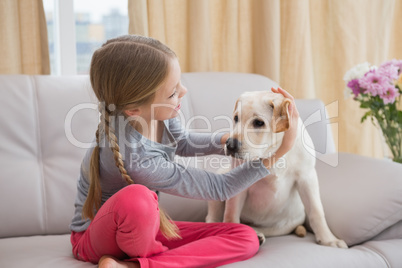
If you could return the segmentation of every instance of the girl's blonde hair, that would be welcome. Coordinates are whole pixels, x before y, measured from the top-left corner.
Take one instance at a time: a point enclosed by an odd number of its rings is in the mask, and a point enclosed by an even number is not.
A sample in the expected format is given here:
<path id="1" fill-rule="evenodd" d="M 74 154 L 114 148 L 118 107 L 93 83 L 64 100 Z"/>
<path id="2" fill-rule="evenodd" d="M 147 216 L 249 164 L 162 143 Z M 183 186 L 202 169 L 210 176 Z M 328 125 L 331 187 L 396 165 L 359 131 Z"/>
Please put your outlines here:
<path id="1" fill-rule="evenodd" d="M 95 51 L 92 58 L 90 70 L 90 79 L 93 90 L 100 103 L 99 108 L 101 119 L 96 132 L 96 140 L 97 144 L 92 153 L 90 163 L 90 184 L 88 194 L 82 210 L 83 218 L 93 219 L 95 212 L 101 207 L 101 190 L 99 170 L 99 139 L 100 133 L 105 133 L 114 156 L 115 163 L 119 170 L 123 179 L 129 184 L 135 183 L 125 169 L 114 129 L 109 124 L 111 116 L 130 107 L 134 107 L 151 102 L 160 86 L 164 81 L 168 74 L 170 61 L 176 57 L 175 53 L 162 43 L 154 39 L 146 37 L 133 35 L 127 35 L 108 40 L 102 47 Z M 160 208 L 160 231 L 168 238 L 179 238 L 178 228 Z"/>

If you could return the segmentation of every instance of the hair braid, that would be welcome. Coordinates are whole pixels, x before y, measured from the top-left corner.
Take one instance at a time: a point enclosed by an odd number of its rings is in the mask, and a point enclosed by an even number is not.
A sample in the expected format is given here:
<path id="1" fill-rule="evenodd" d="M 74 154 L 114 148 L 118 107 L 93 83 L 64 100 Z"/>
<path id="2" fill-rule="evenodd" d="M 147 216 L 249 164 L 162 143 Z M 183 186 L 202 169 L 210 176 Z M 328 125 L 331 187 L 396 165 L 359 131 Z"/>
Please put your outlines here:
<path id="1" fill-rule="evenodd" d="M 128 175 L 127 171 L 124 166 L 124 164 L 118 143 L 117 137 L 116 137 L 114 128 L 110 126 L 110 118 L 112 114 L 113 113 L 102 104 L 98 106 L 100 107 L 101 117 L 101 122 L 104 126 L 105 134 L 107 137 L 110 144 L 110 147 L 113 153 L 114 158 L 116 167 L 118 168 L 122 177 L 127 183 L 128 184 L 132 184 L 134 183 L 130 176 Z M 112 107 L 114 105 L 108 105 Z"/>

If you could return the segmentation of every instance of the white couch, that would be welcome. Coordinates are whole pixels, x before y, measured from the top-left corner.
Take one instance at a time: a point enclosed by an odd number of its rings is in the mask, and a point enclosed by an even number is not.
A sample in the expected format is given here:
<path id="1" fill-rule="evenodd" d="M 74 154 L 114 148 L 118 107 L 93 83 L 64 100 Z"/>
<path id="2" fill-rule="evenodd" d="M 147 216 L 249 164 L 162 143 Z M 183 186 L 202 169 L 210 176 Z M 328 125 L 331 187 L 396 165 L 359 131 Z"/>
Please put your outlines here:
<path id="1" fill-rule="evenodd" d="M 73 206 L 80 163 L 86 148 L 94 137 L 98 116 L 87 76 L 44 76 L 0 75 L 0 259 L 0 267 L 94 267 L 94 265 L 75 260 L 71 252 L 69 225 L 73 212 Z M 310 134 L 313 138 L 318 155 L 317 168 L 320 182 L 322 199 L 328 223 L 333 232 L 348 243 L 350 249 L 338 249 L 317 245 L 312 234 L 302 239 L 292 235 L 269 238 L 254 257 L 244 262 L 231 264 L 224 267 L 402 267 L 402 165 L 387 161 L 336 152 L 330 129 L 331 121 L 327 117 L 323 103 L 317 100 L 297 100 L 297 106 Z M 183 82 L 189 90 L 183 105 L 184 125 L 203 131 L 215 131 L 230 127 L 226 115 L 230 118 L 236 98 L 244 91 L 267 90 L 276 84 L 267 78 L 259 75 L 232 73 L 183 73 Z M 206 214 L 206 201 L 186 200 L 161 193 L 160 198 L 161 204 L 175 220 L 203 221 Z M 192 159 L 191 164 L 214 171 L 219 165 L 214 157 Z M 177 159 L 187 165 L 186 159 Z"/>

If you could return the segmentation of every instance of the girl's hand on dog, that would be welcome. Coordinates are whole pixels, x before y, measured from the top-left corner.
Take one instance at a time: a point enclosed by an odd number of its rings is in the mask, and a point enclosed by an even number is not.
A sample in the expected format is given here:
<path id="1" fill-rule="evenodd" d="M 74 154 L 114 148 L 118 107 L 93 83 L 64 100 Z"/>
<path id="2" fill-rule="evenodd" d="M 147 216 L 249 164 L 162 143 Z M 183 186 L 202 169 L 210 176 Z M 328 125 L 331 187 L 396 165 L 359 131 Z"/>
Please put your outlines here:
<path id="1" fill-rule="evenodd" d="M 299 113 L 296 106 L 294 101 L 294 97 L 288 93 L 288 92 L 281 88 L 272 88 L 272 92 L 282 94 L 283 96 L 291 101 L 288 107 L 289 117 L 289 129 L 283 133 L 285 133 L 281 145 L 273 156 L 269 158 L 263 159 L 263 163 L 267 169 L 270 169 L 276 161 L 284 155 L 293 147 L 297 134 L 298 123 Z"/>
<path id="2" fill-rule="evenodd" d="M 287 150 L 282 154 L 284 154 L 292 148 L 296 137 L 297 136 L 297 132 L 299 113 L 295 104 L 294 97 L 288 93 L 288 92 L 281 88 L 277 88 L 277 89 L 272 88 L 273 93 L 279 93 L 283 95 L 283 96 L 288 99 L 292 101 L 291 102 L 288 108 L 289 116 L 289 128 L 285 133 L 281 146 L 279 149 L 283 149 Z"/>

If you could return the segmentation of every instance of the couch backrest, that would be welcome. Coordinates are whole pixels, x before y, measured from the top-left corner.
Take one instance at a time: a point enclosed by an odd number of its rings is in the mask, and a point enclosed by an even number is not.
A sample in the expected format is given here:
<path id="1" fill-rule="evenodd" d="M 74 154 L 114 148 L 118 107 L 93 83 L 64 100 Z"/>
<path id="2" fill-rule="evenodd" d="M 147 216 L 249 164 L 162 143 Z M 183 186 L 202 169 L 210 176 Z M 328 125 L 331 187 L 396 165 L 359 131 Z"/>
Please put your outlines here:
<path id="1" fill-rule="evenodd" d="M 48 76 L 0 75 L 0 167 L 0 237 L 69 233 L 68 227 L 73 213 L 77 179 L 82 158 L 86 150 L 93 140 L 98 120 L 96 100 L 91 91 L 88 76 Z M 277 85 L 267 78 L 259 75 L 232 73 L 183 73 L 182 82 L 190 89 L 183 103 L 184 123 L 191 127 L 206 129 L 204 117 L 210 120 L 212 131 L 228 127 L 228 120 L 213 120 L 218 116 L 231 116 L 236 98 L 244 91 L 267 90 Z M 314 141 L 318 151 L 325 153 L 332 152 L 334 148 L 330 131 L 327 131 L 327 121 L 319 120 L 307 128 Z M 321 101 L 311 100 L 296 101 L 303 119 L 318 111 L 325 119 L 325 110 Z M 196 115 L 198 119 L 189 124 L 189 119 Z"/>
<path id="2" fill-rule="evenodd" d="M 0 199 L 0 237 L 24 235 L 67 233 L 74 208 L 74 198 L 76 190 L 76 183 L 81 161 L 85 150 L 77 147 L 68 140 L 65 133 L 65 120 L 71 110 L 78 104 L 90 102 L 90 84 L 87 76 L 61 77 L 47 76 L 0 75 L 0 120 L 1 124 L 0 135 Z M 90 143 L 94 136 L 97 120 L 97 111 L 89 109 L 83 109 L 75 114 L 70 125 L 67 121 L 67 129 L 72 129 L 72 134 L 80 141 Z"/>

